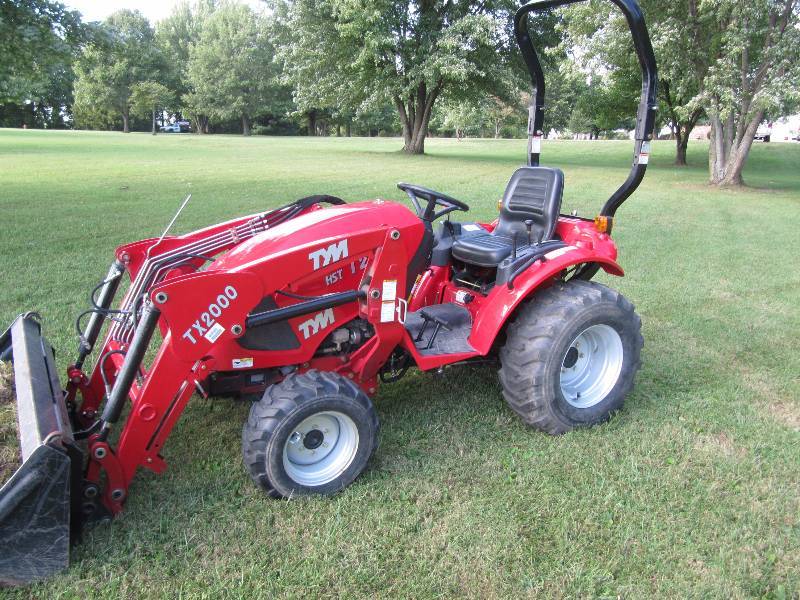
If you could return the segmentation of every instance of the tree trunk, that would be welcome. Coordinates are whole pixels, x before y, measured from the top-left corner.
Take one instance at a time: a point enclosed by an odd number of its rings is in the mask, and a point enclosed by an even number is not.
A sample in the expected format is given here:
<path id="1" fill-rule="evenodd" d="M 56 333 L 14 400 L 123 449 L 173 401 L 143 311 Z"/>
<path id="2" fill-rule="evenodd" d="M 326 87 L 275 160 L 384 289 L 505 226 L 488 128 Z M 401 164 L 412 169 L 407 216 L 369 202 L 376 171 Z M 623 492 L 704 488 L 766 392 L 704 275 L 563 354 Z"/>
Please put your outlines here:
<path id="1" fill-rule="evenodd" d="M 123 118 L 123 133 L 128 133 L 130 132 L 129 125 L 129 113 L 127 107 L 123 110 L 122 116 Z"/>
<path id="2" fill-rule="evenodd" d="M 763 118 L 763 110 L 758 110 L 748 119 L 742 115 L 738 124 L 732 112 L 723 120 L 718 114 L 712 115 L 711 120 L 712 127 L 709 154 L 710 183 L 723 187 L 744 185 L 742 173 L 754 139 L 757 129 Z"/>
<path id="3" fill-rule="evenodd" d="M 196 115 L 196 123 L 195 130 L 198 134 L 202 135 L 208 133 L 208 117 L 203 115 Z"/>
<path id="4" fill-rule="evenodd" d="M 426 83 L 421 81 L 414 93 L 409 94 L 407 106 L 399 96 L 394 96 L 394 103 L 399 115 L 402 126 L 404 142 L 403 151 L 408 154 L 424 154 L 424 144 L 427 134 L 433 106 L 443 87 L 443 83 L 440 79 L 431 91 L 428 91 Z"/>
<path id="5" fill-rule="evenodd" d="M 241 119 L 242 121 L 242 131 L 244 136 L 251 136 L 251 126 L 249 117 L 246 115 L 242 115 Z"/>
<path id="6" fill-rule="evenodd" d="M 349 120 L 346 124 L 346 137 L 351 137 L 351 123 Z"/>
<path id="7" fill-rule="evenodd" d="M 675 133 L 676 149 L 676 153 L 675 166 L 687 166 L 687 157 L 688 135 L 683 135 L 679 127 Z"/>
<path id="8" fill-rule="evenodd" d="M 152 135 L 156 135 L 158 130 L 157 125 L 157 111 L 154 109 L 152 112 L 152 130 L 151 128 Z"/>
<path id="9" fill-rule="evenodd" d="M 316 136 L 317 127 L 316 120 L 316 111 L 312 110 L 307 113 L 308 121 L 308 136 Z"/>
<path id="10" fill-rule="evenodd" d="M 500 119 L 495 119 L 495 132 L 494 136 L 496 140 L 500 138 L 501 128 L 501 123 Z"/>

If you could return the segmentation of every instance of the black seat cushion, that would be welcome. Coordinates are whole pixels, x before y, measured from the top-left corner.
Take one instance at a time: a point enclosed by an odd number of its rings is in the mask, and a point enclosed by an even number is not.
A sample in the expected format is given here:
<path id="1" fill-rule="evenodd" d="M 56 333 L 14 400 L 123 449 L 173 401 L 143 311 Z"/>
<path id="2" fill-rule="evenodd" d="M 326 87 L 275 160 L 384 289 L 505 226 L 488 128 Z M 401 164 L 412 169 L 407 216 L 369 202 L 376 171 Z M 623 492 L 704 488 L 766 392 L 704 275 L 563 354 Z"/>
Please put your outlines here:
<path id="1" fill-rule="evenodd" d="M 552 239 L 560 212 L 563 190 L 563 172 L 559 169 L 544 167 L 521 167 L 512 175 L 504 194 L 498 225 L 493 232 L 460 238 L 453 243 L 452 256 L 461 262 L 487 267 L 495 267 L 512 253 L 513 236 L 516 236 L 518 251 L 523 251 L 528 244 L 526 220 L 532 220 L 532 238 L 544 241 Z"/>
<path id="2" fill-rule="evenodd" d="M 486 233 L 463 238 L 454 242 L 452 252 L 453 256 L 463 262 L 480 266 L 491 267 L 496 266 L 512 253 L 512 237 L 501 236 L 486 232 Z M 520 235 L 517 239 L 518 252 L 527 246 L 527 236 Z"/>

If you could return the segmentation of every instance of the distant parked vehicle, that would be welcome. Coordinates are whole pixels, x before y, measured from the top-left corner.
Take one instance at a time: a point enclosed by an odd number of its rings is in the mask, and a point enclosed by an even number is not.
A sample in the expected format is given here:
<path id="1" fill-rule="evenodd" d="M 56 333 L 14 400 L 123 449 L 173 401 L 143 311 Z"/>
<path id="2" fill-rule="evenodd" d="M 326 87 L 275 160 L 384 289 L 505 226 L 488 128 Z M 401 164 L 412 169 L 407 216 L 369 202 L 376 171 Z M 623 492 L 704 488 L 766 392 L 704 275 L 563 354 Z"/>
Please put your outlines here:
<path id="1" fill-rule="evenodd" d="M 191 132 L 191 126 L 189 121 L 182 120 L 177 122 L 165 125 L 160 128 L 160 131 L 167 133 L 178 133 Z"/>
<path id="2" fill-rule="evenodd" d="M 772 128 L 772 123 L 762 123 L 759 127 L 753 139 L 757 141 L 762 141 L 768 144 L 771 140 Z"/>

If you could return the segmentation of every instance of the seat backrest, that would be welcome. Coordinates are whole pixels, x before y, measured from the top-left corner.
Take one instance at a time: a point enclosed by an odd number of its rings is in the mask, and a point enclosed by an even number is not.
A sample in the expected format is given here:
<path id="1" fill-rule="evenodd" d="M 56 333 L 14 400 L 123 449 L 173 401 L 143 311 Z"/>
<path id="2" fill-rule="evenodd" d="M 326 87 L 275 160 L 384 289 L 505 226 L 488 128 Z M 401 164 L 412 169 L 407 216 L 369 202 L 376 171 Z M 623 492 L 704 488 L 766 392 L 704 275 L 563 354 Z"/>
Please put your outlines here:
<path id="1" fill-rule="evenodd" d="M 498 225 L 494 233 L 501 236 L 512 237 L 523 233 L 527 236 L 526 220 L 533 220 L 532 233 L 535 240 L 541 232 L 543 241 L 552 239 L 561 207 L 564 178 L 563 172 L 556 168 L 527 166 L 517 169 L 511 177 L 504 194 Z"/>

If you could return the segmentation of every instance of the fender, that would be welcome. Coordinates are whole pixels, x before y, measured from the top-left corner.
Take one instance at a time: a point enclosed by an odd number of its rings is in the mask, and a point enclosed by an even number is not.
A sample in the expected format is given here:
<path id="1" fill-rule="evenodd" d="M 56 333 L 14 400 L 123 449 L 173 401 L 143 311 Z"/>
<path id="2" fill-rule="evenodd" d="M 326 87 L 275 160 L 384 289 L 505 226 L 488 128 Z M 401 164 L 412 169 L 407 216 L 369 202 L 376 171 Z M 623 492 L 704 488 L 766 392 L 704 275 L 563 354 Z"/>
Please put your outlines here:
<path id="1" fill-rule="evenodd" d="M 616 262 L 606 255 L 587 248 L 573 247 L 573 249 L 545 261 L 538 261 L 516 278 L 513 289 L 509 289 L 507 285 L 501 285 L 493 288 L 481 305 L 481 310 L 477 313 L 469 340 L 470 344 L 482 355 L 488 354 L 497 335 L 521 302 L 543 287 L 548 287 L 554 278 L 565 269 L 583 263 L 597 263 L 609 274 L 622 277 L 625 273 Z"/>

